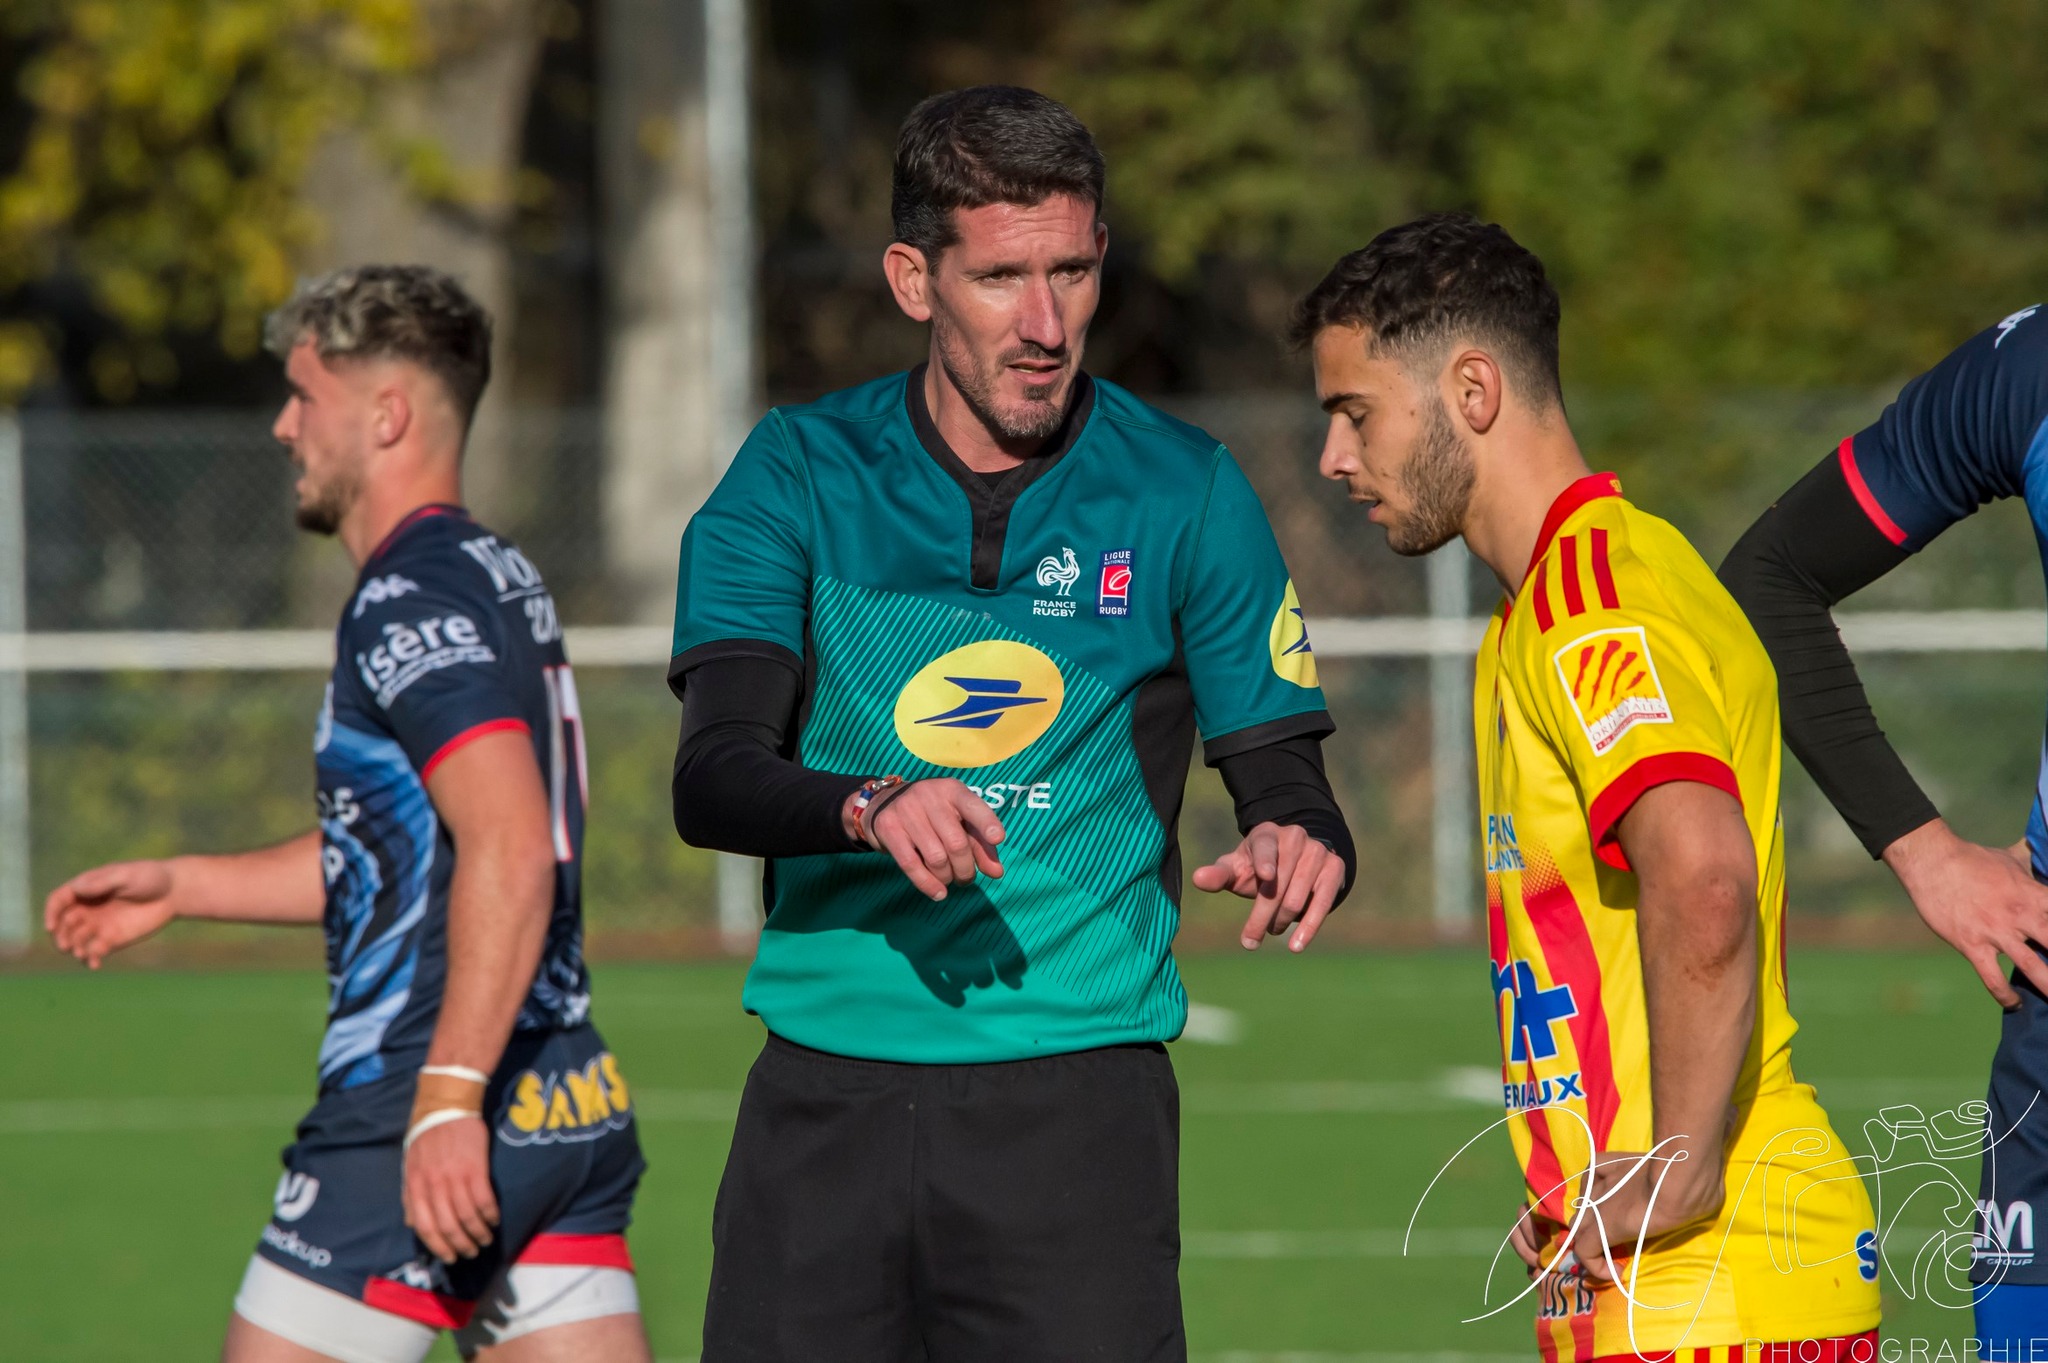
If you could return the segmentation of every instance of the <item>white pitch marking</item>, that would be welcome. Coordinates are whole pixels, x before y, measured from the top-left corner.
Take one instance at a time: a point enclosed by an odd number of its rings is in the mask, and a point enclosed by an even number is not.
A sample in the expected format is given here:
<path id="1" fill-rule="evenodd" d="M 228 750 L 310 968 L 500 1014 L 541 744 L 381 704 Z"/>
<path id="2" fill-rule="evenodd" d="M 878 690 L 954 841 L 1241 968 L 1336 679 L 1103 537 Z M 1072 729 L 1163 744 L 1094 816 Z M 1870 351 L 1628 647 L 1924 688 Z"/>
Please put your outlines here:
<path id="1" fill-rule="evenodd" d="M 1233 1010 L 1218 1006 L 1191 1002 L 1181 1039 L 1190 1042 L 1219 1045 L 1235 1045 L 1242 1041 L 1245 1029 L 1241 1016 Z"/>

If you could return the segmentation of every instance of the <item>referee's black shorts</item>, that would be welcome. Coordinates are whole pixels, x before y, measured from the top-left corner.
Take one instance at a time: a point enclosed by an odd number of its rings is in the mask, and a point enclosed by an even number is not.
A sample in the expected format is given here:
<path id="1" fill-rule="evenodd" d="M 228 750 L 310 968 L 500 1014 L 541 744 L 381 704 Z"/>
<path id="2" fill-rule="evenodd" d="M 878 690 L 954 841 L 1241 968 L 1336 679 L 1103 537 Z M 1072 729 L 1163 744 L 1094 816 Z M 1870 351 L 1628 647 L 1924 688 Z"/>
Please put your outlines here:
<path id="1" fill-rule="evenodd" d="M 1178 1282 L 1178 1091 L 1163 1046 L 1123 1046 L 1007 1063 L 952 1065 L 895 1064 L 834 1057 L 772 1036 L 750 1072 L 714 1214 L 714 1254 L 702 1363 L 1181 1363 L 1186 1357 Z"/>

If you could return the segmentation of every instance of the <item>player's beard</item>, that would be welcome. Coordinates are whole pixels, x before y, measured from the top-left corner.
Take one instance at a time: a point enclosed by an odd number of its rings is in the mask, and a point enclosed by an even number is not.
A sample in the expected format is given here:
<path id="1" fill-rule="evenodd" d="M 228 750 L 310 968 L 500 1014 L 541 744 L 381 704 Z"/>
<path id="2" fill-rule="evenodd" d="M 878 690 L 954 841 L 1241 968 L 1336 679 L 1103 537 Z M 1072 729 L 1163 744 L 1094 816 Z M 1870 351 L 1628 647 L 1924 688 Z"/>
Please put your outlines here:
<path id="1" fill-rule="evenodd" d="M 932 324 L 941 367 L 982 424 L 1006 440 L 1031 441 L 1047 439 L 1060 429 L 1066 415 L 1066 398 L 1072 391 L 1071 383 L 1049 385 L 1045 398 L 1026 398 L 1006 412 L 998 406 L 998 384 L 1007 365 L 1021 359 L 1058 360 L 1063 356 L 1028 341 L 1000 355 L 991 364 L 984 364 L 968 342 L 949 324 L 942 309 L 933 309 Z"/>
<path id="2" fill-rule="evenodd" d="M 296 508 L 295 519 L 299 528 L 317 534 L 328 536 L 334 535 L 359 498 L 361 491 L 360 471 L 352 467 L 342 467 L 327 481 L 313 486 L 310 498 L 301 502 Z"/>
<path id="3" fill-rule="evenodd" d="M 1430 405 L 1413 453 L 1398 477 L 1410 510 L 1404 517 L 1387 525 L 1388 546 L 1403 556 L 1422 556 L 1437 550 L 1461 533 L 1475 481 L 1475 469 L 1470 449 L 1455 430 L 1439 395 Z"/>

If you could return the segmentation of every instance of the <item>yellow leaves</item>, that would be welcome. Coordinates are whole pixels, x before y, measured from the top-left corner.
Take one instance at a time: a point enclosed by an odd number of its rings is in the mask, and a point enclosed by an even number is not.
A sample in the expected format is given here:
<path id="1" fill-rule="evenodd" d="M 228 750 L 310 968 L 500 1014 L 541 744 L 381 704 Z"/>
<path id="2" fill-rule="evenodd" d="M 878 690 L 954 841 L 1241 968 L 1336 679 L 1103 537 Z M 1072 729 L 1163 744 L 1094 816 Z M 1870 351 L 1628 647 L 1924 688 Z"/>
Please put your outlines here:
<path id="1" fill-rule="evenodd" d="M 51 359 L 47 344 L 37 328 L 27 322 L 0 322 L 0 394 L 12 394 L 24 391 L 45 374 Z"/>
<path id="2" fill-rule="evenodd" d="M 213 327 L 231 352 L 252 349 L 262 314 L 290 293 L 293 255 L 311 239 L 317 224 L 299 196 L 304 173 L 323 134 L 376 108 L 392 81 L 418 68 L 432 52 L 424 0 L 68 0 L 45 6 L 0 0 L 0 26 L 22 53 L 17 86 L 33 114 L 15 167 L 0 178 L 0 316 L 5 316 L 9 293 L 63 271 L 82 279 L 98 306 L 128 334 L 93 357 L 91 369 L 103 393 L 119 398 L 170 374 L 169 329 Z M 0 407 L 15 401 L 47 361 L 47 343 L 25 322 L 0 325 Z M 407 149 L 408 167 L 423 190 L 465 204 L 505 190 L 473 183 L 424 147 Z"/>

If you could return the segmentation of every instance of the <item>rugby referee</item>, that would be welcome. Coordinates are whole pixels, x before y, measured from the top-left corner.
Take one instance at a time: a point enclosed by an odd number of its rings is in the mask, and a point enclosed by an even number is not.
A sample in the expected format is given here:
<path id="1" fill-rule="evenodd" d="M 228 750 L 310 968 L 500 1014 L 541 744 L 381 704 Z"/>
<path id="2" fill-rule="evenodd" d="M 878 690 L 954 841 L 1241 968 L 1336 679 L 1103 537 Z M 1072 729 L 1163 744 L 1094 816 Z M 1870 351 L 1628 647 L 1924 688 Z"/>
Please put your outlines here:
<path id="1" fill-rule="evenodd" d="M 1008 1363 L 1185 1359 L 1178 1284 L 1178 1095 L 1164 1045 L 1183 1029 L 1188 1004 L 1171 955 L 1182 875 L 1175 829 L 1195 734 L 1232 792 L 1244 841 L 1194 880 L 1253 899 L 1243 944 L 1288 931 L 1298 952 L 1349 887 L 1355 854 L 1321 766 L 1320 740 L 1332 731 L 1295 592 L 1257 497 L 1219 442 L 1080 369 L 1106 247 L 1103 160 L 1086 128 L 1060 104 L 1020 88 L 982 87 L 936 96 L 911 112 L 897 143 L 886 276 L 899 307 L 931 332 L 920 367 L 765 416 L 683 538 L 671 683 L 684 708 L 673 786 L 677 830 L 691 844 L 766 857 L 768 917 L 743 999 L 771 1033 L 748 1080 L 716 1208 L 704 1363 Z"/>

